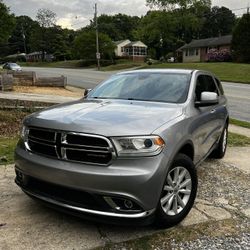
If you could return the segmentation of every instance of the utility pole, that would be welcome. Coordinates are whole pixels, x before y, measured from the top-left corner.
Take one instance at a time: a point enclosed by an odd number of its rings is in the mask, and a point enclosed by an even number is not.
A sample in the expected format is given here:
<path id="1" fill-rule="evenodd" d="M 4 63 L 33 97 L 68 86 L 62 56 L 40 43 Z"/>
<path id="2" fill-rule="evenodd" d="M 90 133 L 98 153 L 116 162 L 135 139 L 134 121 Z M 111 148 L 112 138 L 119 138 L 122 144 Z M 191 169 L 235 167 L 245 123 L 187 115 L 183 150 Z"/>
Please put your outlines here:
<path id="1" fill-rule="evenodd" d="M 24 50 L 25 54 L 27 54 L 26 43 L 26 37 L 24 33 L 24 29 L 22 24 L 22 32 L 23 42 Z"/>
<path id="2" fill-rule="evenodd" d="M 100 55 L 99 46 L 99 42 L 98 27 L 97 12 L 97 3 L 95 3 L 95 16 L 96 32 L 96 51 L 97 67 L 99 71 L 100 69 Z"/>

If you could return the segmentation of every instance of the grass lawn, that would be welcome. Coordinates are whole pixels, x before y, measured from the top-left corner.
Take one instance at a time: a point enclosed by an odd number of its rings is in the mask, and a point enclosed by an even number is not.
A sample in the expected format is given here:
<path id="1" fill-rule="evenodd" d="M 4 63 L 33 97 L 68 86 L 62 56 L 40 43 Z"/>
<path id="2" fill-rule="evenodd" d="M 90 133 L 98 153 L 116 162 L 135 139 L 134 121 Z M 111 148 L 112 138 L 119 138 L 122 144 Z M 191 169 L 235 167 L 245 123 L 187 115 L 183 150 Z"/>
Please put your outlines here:
<path id="1" fill-rule="evenodd" d="M 245 136 L 230 132 L 229 131 L 228 140 L 228 146 L 250 146 L 250 138 Z"/>
<path id="2" fill-rule="evenodd" d="M 250 129 L 250 123 L 245 121 L 241 121 L 236 119 L 230 118 L 230 124 L 236 125 L 239 126 Z"/>
<path id="3" fill-rule="evenodd" d="M 11 164 L 14 162 L 14 150 L 18 140 L 18 137 L 4 137 L 0 136 L 0 165 Z"/>
<path id="4" fill-rule="evenodd" d="M 118 70 L 129 69 L 137 67 L 140 68 L 140 67 L 144 67 L 147 65 L 143 62 L 134 62 L 130 60 L 126 59 L 117 59 L 119 60 L 115 60 L 115 64 L 103 67 L 101 67 L 101 71 L 113 71 Z"/>
<path id="5" fill-rule="evenodd" d="M 83 68 L 83 67 L 81 64 L 81 60 L 68 60 L 68 61 L 48 62 L 22 62 L 18 63 L 22 66 L 39 67 L 49 67 L 68 68 Z M 106 66 L 101 66 L 101 70 L 103 71 L 107 71 L 120 70 L 131 68 L 144 66 L 146 65 L 142 62 L 134 62 L 130 60 L 122 59 L 121 59 L 114 61 L 117 63 L 112 65 Z M 84 68 L 92 68 L 96 67 L 96 65 L 92 65 L 93 66 L 85 67 Z"/>
<path id="6" fill-rule="evenodd" d="M 230 63 L 164 63 L 160 64 L 155 64 L 146 66 L 146 68 L 176 68 L 193 69 L 197 69 L 211 71 L 223 81 L 235 82 L 246 83 L 250 84 L 250 64 Z"/>

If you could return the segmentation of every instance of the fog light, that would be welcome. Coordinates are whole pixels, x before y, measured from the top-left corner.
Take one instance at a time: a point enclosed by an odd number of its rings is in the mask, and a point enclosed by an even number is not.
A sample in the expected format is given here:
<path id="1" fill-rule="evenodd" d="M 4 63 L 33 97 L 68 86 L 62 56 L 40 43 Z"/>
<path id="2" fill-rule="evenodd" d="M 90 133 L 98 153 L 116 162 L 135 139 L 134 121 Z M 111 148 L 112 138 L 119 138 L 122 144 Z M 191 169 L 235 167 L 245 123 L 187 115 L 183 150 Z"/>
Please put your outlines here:
<path id="1" fill-rule="evenodd" d="M 133 207 L 133 203 L 131 201 L 127 200 L 124 201 L 124 205 L 127 209 L 131 209 Z"/>

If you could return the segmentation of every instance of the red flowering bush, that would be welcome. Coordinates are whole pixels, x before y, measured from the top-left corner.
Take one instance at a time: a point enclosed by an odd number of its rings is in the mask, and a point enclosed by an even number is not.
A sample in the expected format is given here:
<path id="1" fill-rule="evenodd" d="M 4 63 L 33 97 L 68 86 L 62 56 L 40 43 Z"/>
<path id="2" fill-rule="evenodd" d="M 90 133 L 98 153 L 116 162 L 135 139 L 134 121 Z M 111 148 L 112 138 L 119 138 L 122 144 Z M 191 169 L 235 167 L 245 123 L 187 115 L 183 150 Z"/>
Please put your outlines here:
<path id="1" fill-rule="evenodd" d="M 222 50 L 214 49 L 210 49 L 207 54 L 207 60 L 210 62 L 224 62 L 231 61 L 232 57 L 231 52 L 229 49 L 220 49 Z"/>

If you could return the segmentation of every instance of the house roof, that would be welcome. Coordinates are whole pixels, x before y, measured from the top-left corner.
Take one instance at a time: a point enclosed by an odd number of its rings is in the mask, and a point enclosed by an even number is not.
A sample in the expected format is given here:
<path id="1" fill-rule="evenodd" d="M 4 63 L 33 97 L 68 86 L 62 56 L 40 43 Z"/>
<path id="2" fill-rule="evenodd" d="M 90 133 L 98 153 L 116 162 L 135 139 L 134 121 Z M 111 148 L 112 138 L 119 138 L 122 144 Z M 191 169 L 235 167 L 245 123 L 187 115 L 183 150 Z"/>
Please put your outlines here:
<path id="1" fill-rule="evenodd" d="M 26 55 L 27 56 L 40 55 L 42 55 L 42 51 L 34 51 L 36 52 L 32 52 Z M 45 53 L 46 55 L 46 52 Z"/>
<path id="2" fill-rule="evenodd" d="M 118 45 L 124 42 L 129 41 L 127 38 L 126 40 L 124 40 L 114 41 L 115 44 Z"/>
<path id="3" fill-rule="evenodd" d="M 231 44 L 232 39 L 232 35 L 227 35 L 225 36 L 215 37 L 203 39 L 197 40 L 193 40 L 188 44 L 186 44 L 178 49 L 179 50 L 181 50 L 189 48 L 193 48 L 210 47 L 222 45 L 226 45 Z"/>
<path id="4" fill-rule="evenodd" d="M 138 41 L 133 41 L 135 42 L 130 42 L 130 43 L 125 45 L 125 47 L 129 47 L 138 46 L 142 47 L 146 47 L 148 46 L 143 43 L 144 42 Z"/>

